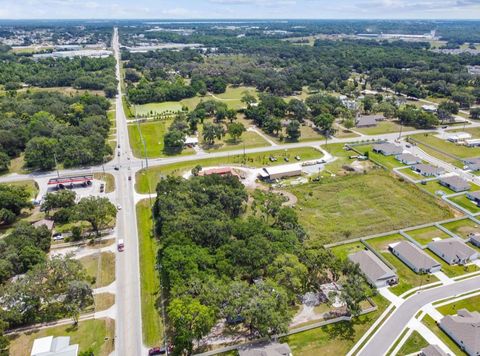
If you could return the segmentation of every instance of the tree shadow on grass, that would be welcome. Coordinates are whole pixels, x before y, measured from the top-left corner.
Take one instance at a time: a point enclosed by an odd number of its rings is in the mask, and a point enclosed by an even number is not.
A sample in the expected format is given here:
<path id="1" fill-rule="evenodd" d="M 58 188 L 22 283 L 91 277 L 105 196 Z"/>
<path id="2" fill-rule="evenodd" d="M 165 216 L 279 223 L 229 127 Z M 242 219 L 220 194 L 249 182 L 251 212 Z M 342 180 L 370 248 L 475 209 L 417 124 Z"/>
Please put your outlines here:
<path id="1" fill-rule="evenodd" d="M 325 328 L 325 332 L 329 335 L 329 339 L 338 339 L 354 341 L 355 331 L 353 327 L 353 322 L 345 321 L 340 322 L 328 325 Z"/>

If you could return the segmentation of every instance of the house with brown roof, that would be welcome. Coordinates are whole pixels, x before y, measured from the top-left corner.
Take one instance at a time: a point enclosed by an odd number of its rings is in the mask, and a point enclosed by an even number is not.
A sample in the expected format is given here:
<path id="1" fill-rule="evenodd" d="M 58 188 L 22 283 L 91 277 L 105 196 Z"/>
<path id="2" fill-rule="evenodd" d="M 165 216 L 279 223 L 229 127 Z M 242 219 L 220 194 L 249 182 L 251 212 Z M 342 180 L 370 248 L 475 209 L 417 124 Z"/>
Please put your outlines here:
<path id="1" fill-rule="evenodd" d="M 465 309 L 461 309 L 457 311 L 457 315 L 448 315 L 441 319 L 439 324 L 440 328 L 452 338 L 462 350 L 464 350 L 469 355 L 473 355 L 477 356 L 480 355 L 480 312 L 471 312 Z"/>

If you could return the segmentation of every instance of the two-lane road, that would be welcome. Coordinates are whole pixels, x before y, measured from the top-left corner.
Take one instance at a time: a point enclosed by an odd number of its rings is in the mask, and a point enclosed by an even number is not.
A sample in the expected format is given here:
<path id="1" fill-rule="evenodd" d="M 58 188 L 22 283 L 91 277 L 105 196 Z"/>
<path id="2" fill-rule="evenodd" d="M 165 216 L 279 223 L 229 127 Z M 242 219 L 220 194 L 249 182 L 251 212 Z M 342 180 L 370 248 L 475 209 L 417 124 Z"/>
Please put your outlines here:
<path id="1" fill-rule="evenodd" d="M 423 306 L 438 300 L 451 297 L 472 291 L 480 288 L 480 276 L 456 282 L 452 284 L 422 291 L 409 298 L 395 310 L 387 320 L 383 323 L 378 331 L 372 337 L 364 347 L 358 354 L 360 356 L 385 355 L 407 324 Z"/>

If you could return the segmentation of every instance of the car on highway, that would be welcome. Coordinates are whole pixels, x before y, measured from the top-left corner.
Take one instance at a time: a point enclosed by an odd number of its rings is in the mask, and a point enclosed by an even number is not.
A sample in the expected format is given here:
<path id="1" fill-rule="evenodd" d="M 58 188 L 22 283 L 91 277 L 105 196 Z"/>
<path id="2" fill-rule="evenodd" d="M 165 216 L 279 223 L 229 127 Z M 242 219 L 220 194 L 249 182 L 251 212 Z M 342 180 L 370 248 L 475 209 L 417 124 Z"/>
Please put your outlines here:
<path id="1" fill-rule="evenodd" d="M 119 166 L 117 165 L 115 165 L 114 168 L 114 170 L 118 171 L 119 170 Z"/>
<path id="2" fill-rule="evenodd" d="M 120 204 L 117 204 L 117 210 L 121 210 L 122 208 Z"/>
<path id="3" fill-rule="evenodd" d="M 119 239 L 117 245 L 117 250 L 120 252 L 124 251 L 125 245 L 124 246 L 124 241 L 123 239 Z"/>

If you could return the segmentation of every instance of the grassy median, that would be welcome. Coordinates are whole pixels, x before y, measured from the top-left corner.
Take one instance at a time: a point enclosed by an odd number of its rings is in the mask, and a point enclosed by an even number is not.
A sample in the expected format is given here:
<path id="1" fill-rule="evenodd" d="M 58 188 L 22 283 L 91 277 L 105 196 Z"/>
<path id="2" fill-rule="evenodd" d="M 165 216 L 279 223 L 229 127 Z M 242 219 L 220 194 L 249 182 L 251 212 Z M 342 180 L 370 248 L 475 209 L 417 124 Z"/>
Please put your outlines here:
<path id="1" fill-rule="evenodd" d="M 156 257 L 158 248 L 157 241 L 152 235 L 152 225 L 150 205 L 148 200 L 143 200 L 136 205 L 139 240 L 140 264 L 141 287 L 143 339 L 144 343 L 148 346 L 153 346 L 161 343 L 163 331 L 163 325 L 161 317 L 160 304 L 160 278 L 159 274 L 155 268 L 156 264 Z"/>

